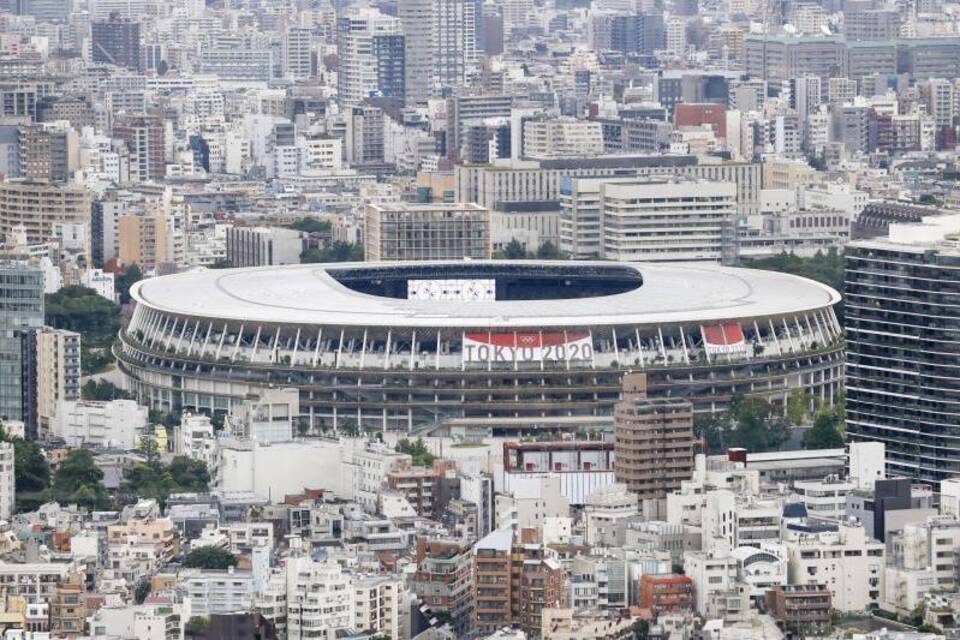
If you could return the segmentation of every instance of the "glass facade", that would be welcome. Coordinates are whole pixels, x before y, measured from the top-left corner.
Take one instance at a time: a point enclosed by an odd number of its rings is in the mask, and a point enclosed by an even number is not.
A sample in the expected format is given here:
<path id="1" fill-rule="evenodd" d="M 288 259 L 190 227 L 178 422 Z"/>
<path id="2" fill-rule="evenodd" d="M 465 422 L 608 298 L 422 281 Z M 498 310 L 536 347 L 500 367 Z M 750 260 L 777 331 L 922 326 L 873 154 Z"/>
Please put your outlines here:
<path id="1" fill-rule="evenodd" d="M 23 263 L 0 262 L 0 419 L 30 421 L 29 409 L 31 405 L 28 395 L 32 392 L 25 382 L 28 378 L 30 341 L 25 338 L 29 330 L 43 327 L 44 311 L 44 290 L 43 273 L 39 268 Z"/>
<path id="2" fill-rule="evenodd" d="M 887 472 L 937 484 L 944 478 L 960 474 L 960 255 L 954 249 L 879 243 L 865 243 L 848 247 L 846 280 L 847 386 L 847 436 L 853 441 L 880 441 L 886 444 Z"/>

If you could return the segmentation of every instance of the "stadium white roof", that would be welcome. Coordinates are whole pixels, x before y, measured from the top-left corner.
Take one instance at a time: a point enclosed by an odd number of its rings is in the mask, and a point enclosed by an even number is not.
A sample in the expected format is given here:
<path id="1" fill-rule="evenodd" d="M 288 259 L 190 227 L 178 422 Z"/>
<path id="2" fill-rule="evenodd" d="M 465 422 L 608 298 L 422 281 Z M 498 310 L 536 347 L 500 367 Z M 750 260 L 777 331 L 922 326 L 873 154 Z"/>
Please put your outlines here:
<path id="1" fill-rule="evenodd" d="M 140 303 L 162 312 L 196 317 L 273 324 L 322 324 L 394 327 L 551 327 L 629 324 L 675 324 L 787 315 L 823 308 L 839 302 L 841 296 L 828 286 L 800 277 L 774 272 L 721 266 L 713 263 L 643 263 L 627 265 L 640 271 L 644 284 L 635 290 L 613 295 L 572 299 L 481 301 L 407 300 L 371 295 L 351 290 L 327 273 L 326 268 L 389 266 L 370 263 L 297 265 L 219 270 L 204 269 L 145 280 L 133 286 L 132 295 Z M 600 266 L 614 263 L 578 263 L 562 261 L 540 264 Z M 483 260 L 468 263 L 482 266 Z"/>

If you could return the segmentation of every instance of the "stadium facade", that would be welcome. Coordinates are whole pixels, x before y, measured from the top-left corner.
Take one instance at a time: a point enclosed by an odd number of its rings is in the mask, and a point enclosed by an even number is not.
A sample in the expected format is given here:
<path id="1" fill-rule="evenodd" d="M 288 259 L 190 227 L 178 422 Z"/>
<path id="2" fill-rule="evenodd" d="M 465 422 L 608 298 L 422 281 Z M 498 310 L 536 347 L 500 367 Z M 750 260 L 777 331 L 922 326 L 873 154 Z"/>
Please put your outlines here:
<path id="1" fill-rule="evenodd" d="M 735 393 L 760 394 L 779 404 L 797 387 L 830 402 L 841 389 L 843 369 L 841 330 L 833 310 L 840 294 L 826 286 L 795 276 L 709 264 L 637 264 L 586 262 L 449 261 L 387 264 L 361 263 L 195 271 L 141 281 L 130 290 L 137 307 L 118 344 L 117 355 L 129 389 L 143 402 L 158 410 L 220 412 L 267 386 L 299 388 L 302 417 L 318 428 L 351 426 L 398 431 L 463 430 L 518 432 L 599 424 L 611 415 L 625 371 L 645 371 L 651 396 L 689 398 L 697 412 L 722 410 Z"/>

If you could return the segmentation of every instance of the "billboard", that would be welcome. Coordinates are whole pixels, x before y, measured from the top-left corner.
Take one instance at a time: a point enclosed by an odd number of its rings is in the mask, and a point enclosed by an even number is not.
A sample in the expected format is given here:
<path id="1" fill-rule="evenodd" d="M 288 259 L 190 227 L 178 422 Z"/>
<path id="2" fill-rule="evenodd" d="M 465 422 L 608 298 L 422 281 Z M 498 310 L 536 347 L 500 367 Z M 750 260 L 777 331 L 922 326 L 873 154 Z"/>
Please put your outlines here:
<path id="1" fill-rule="evenodd" d="M 727 322 L 720 324 L 701 327 L 706 351 L 711 354 L 728 354 L 741 352 L 746 349 L 746 340 L 740 322 Z"/>
<path id="2" fill-rule="evenodd" d="M 592 360 L 593 354 L 592 339 L 588 332 L 547 332 L 489 333 L 464 333 L 462 353 L 464 363 L 489 363 L 538 362 L 543 361 L 556 362 Z"/>

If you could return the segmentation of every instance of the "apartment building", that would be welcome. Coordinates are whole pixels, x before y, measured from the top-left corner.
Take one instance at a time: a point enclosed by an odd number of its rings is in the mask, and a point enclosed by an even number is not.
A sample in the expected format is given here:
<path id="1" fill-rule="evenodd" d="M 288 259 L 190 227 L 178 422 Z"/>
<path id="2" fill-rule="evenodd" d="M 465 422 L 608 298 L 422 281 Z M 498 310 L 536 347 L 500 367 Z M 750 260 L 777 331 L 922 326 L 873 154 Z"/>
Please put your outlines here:
<path id="1" fill-rule="evenodd" d="M 460 636 L 466 636 L 473 627 L 473 573 L 474 565 L 472 547 L 459 541 L 427 539 L 421 536 L 417 541 L 416 556 L 417 570 L 413 577 L 412 590 L 432 612 L 449 614 L 455 632 Z"/>
<path id="2" fill-rule="evenodd" d="M 523 156 L 535 158 L 588 157 L 602 154 L 604 150 L 602 124 L 597 121 L 578 120 L 571 118 L 562 118 L 558 119 L 532 119 L 523 122 Z"/>
<path id="3" fill-rule="evenodd" d="M 140 215 L 124 215 L 119 217 L 117 225 L 118 233 L 118 260 L 120 264 L 125 265 L 137 264 L 144 270 L 152 270 L 162 263 L 169 261 L 168 242 L 168 229 L 165 215 L 160 211 L 144 212 Z"/>
<path id="4" fill-rule="evenodd" d="M 226 229 L 226 259 L 235 267 L 265 266 L 299 264 L 303 245 L 302 233 L 296 230 L 277 227 L 231 227 Z"/>
<path id="5" fill-rule="evenodd" d="M 27 244 L 40 244 L 57 240 L 63 225 L 82 225 L 84 235 L 83 244 L 85 255 L 90 256 L 91 201 L 89 192 L 83 187 L 60 185 L 20 180 L 8 180 L 0 184 L 0 233 L 9 236 L 21 225 L 25 231 Z"/>
<path id="6" fill-rule="evenodd" d="M 148 425 L 148 409 L 131 400 L 120 399 L 109 401 L 64 400 L 58 403 L 56 411 L 56 419 L 50 422 L 50 435 L 64 439 L 70 447 L 116 447 L 128 450 L 136 448 L 138 433 Z"/>
<path id="7" fill-rule="evenodd" d="M 624 376 L 622 399 L 614 407 L 614 466 L 616 481 L 622 483 L 642 500 L 663 500 L 669 492 L 679 488 L 682 481 L 691 479 L 694 467 L 693 409 L 690 403 L 681 399 L 648 399 L 645 374 L 628 374 Z"/>
<path id="8" fill-rule="evenodd" d="M 36 384 L 37 416 L 41 432 L 46 433 L 56 418 L 58 405 L 62 402 L 80 400 L 81 354 L 81 337 L 79 333 L 66 330 L 45 327 L 31 334 L 36 341 Z"/>

